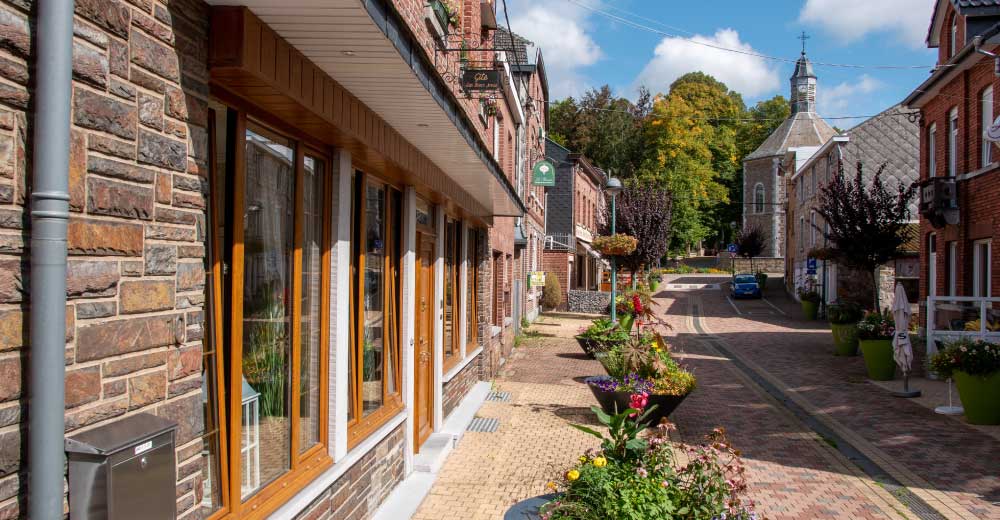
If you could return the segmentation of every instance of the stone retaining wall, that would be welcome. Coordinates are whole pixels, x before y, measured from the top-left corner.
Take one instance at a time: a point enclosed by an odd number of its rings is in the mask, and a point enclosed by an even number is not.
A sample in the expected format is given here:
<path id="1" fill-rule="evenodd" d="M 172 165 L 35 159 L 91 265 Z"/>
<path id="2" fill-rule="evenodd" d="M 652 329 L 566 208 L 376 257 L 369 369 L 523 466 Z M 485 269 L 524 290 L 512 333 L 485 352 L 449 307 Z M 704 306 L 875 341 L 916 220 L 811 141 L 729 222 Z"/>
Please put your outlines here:
<path id="1" fill-rule="evenodd" d="M 752 264 L 752 270 L 750 259 L 744 258 L 739 258 L 731 259 L 727 254 L 723 253 L 718 256 L 717 261 L 717 268 L 728 271 L 735 265 L 736 272 L 752 272 L 762 271 L 768 273 L 785 273 L 785 259 L 773 257 L 758 257 L 753 259 Z"/>

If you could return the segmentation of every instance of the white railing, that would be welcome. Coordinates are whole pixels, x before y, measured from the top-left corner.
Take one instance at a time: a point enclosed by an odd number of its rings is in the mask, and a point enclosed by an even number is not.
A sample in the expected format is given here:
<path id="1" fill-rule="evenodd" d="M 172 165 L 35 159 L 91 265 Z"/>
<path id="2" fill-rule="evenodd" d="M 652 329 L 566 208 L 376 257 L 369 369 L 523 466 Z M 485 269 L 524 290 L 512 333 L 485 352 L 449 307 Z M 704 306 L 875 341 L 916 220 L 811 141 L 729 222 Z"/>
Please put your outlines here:
<path id="1" fill-rule="evenodd" d="M 936 352 L 939 345 L 965 337 L 980 339 L 1000 343 L 1000 298 L 994 297 L 931 296 L 927 299 L 926 345 L 928 357 Z"/>

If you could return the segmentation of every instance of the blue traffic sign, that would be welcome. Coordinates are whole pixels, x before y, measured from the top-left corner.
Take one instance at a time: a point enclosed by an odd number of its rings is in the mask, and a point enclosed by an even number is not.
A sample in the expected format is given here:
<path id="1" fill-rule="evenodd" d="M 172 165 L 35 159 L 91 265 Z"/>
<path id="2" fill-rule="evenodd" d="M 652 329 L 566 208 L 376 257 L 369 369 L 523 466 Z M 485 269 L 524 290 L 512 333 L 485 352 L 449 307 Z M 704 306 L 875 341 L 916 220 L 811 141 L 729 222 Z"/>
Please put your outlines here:
<path id="1" fill-rule="evenodd" d="M 737 252 L 737 248 L 736 244 L 729 244 L 727 249 L 729 253 L 735 253 Z"/>
<path id="2" fill-rule="evenodd" d="M 817 258 L 807 258 L 807 274 L 814 275 L 817 273 Z"/>

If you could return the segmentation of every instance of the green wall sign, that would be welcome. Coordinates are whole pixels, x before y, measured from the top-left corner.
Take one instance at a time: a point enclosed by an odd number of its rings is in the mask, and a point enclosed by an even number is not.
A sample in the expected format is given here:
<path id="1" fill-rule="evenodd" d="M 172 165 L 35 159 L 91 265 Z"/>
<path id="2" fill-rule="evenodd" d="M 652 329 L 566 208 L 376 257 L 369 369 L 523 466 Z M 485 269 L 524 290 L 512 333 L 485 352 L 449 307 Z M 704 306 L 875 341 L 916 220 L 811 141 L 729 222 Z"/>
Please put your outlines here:
<path id="1" fill-rule="evenodd" d="M 555 169 L 552 163 L 547 160 L 540 160 L 534 165 L 533 169 L 532 184 L 536 186 L 555 186 Z"/>

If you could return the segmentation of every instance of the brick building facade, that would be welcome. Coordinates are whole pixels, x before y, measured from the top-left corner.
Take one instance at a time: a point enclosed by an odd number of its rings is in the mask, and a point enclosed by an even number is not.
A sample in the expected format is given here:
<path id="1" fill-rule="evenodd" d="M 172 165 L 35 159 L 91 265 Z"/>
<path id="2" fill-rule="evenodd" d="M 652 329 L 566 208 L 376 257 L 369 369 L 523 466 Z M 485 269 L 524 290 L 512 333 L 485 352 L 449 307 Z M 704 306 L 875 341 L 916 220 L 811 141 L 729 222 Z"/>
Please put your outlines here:
<path id="1" fill-rule="evenodd" d="M 199 0 L 76 0 L 73 24 L 69 144 L 65 345 L 29 345 L 32 275 L 29 269 L 33 159 L 56 144 L 34 141 L 36 46 L 39 13 L 31 2 L 1 0 L 0 7 L 0 329 L 0 518 L 27 517 L 27 478 L 33 433 L 29 427 L 28 356 L 40 348 L 65 350 L 65 433 L 70 437 L 144 412 L 176 421 L 176 514 L 181 519 L 261 518 L 269 514 L 314 518 L 369 518 L 415 469 L 414 459 L 478 382 L 492 379 L 512 347 L 510 284 L 515 275 L 514 223 L 527 210 L 536 223 L 544 214 L 544 195 L 523 196 L 516 185 L 527 177 L 516 144 L 518 133 L 543 134 L 548 95 L 544 74 L 525 74 L 519 89 L 506 54 L 494 51 L 495 7 L 491 2 L 460 0 L 453 28 L 422 0 L 339 2 L 323 7 L 260 1 L 249 7 L 213 5 Z M 504 91 L 493 106 L 459 86 L 462 68 L 498 69 Z"/>
<path id="2" fill-rule="evenodd" d="M 993 252 L 993 237 L 998 234 L 1000 223 L 1000 186 L 997 181 L 1000 164 L 996 145 L 986 140 L 984 134 L 996 118 L 996 93 L 1000 84 L 994 72 L 993 60 L 976 52 L 976 37 L 981 38 L 983 49 L 995 52 L 1000 42 L 1000 19 L 994 2 L 977 3 L 943 0 L 936 3 L 927 40 L 928 47 L 938 49 L 938 69 L 903 102 L 906 106 L 920 111 L 920 177 L 922 185 L 920 206 L 920 295 L 923 304 L 928 296 L 988 297 L 997 295 L 1000 267 Z"/>

